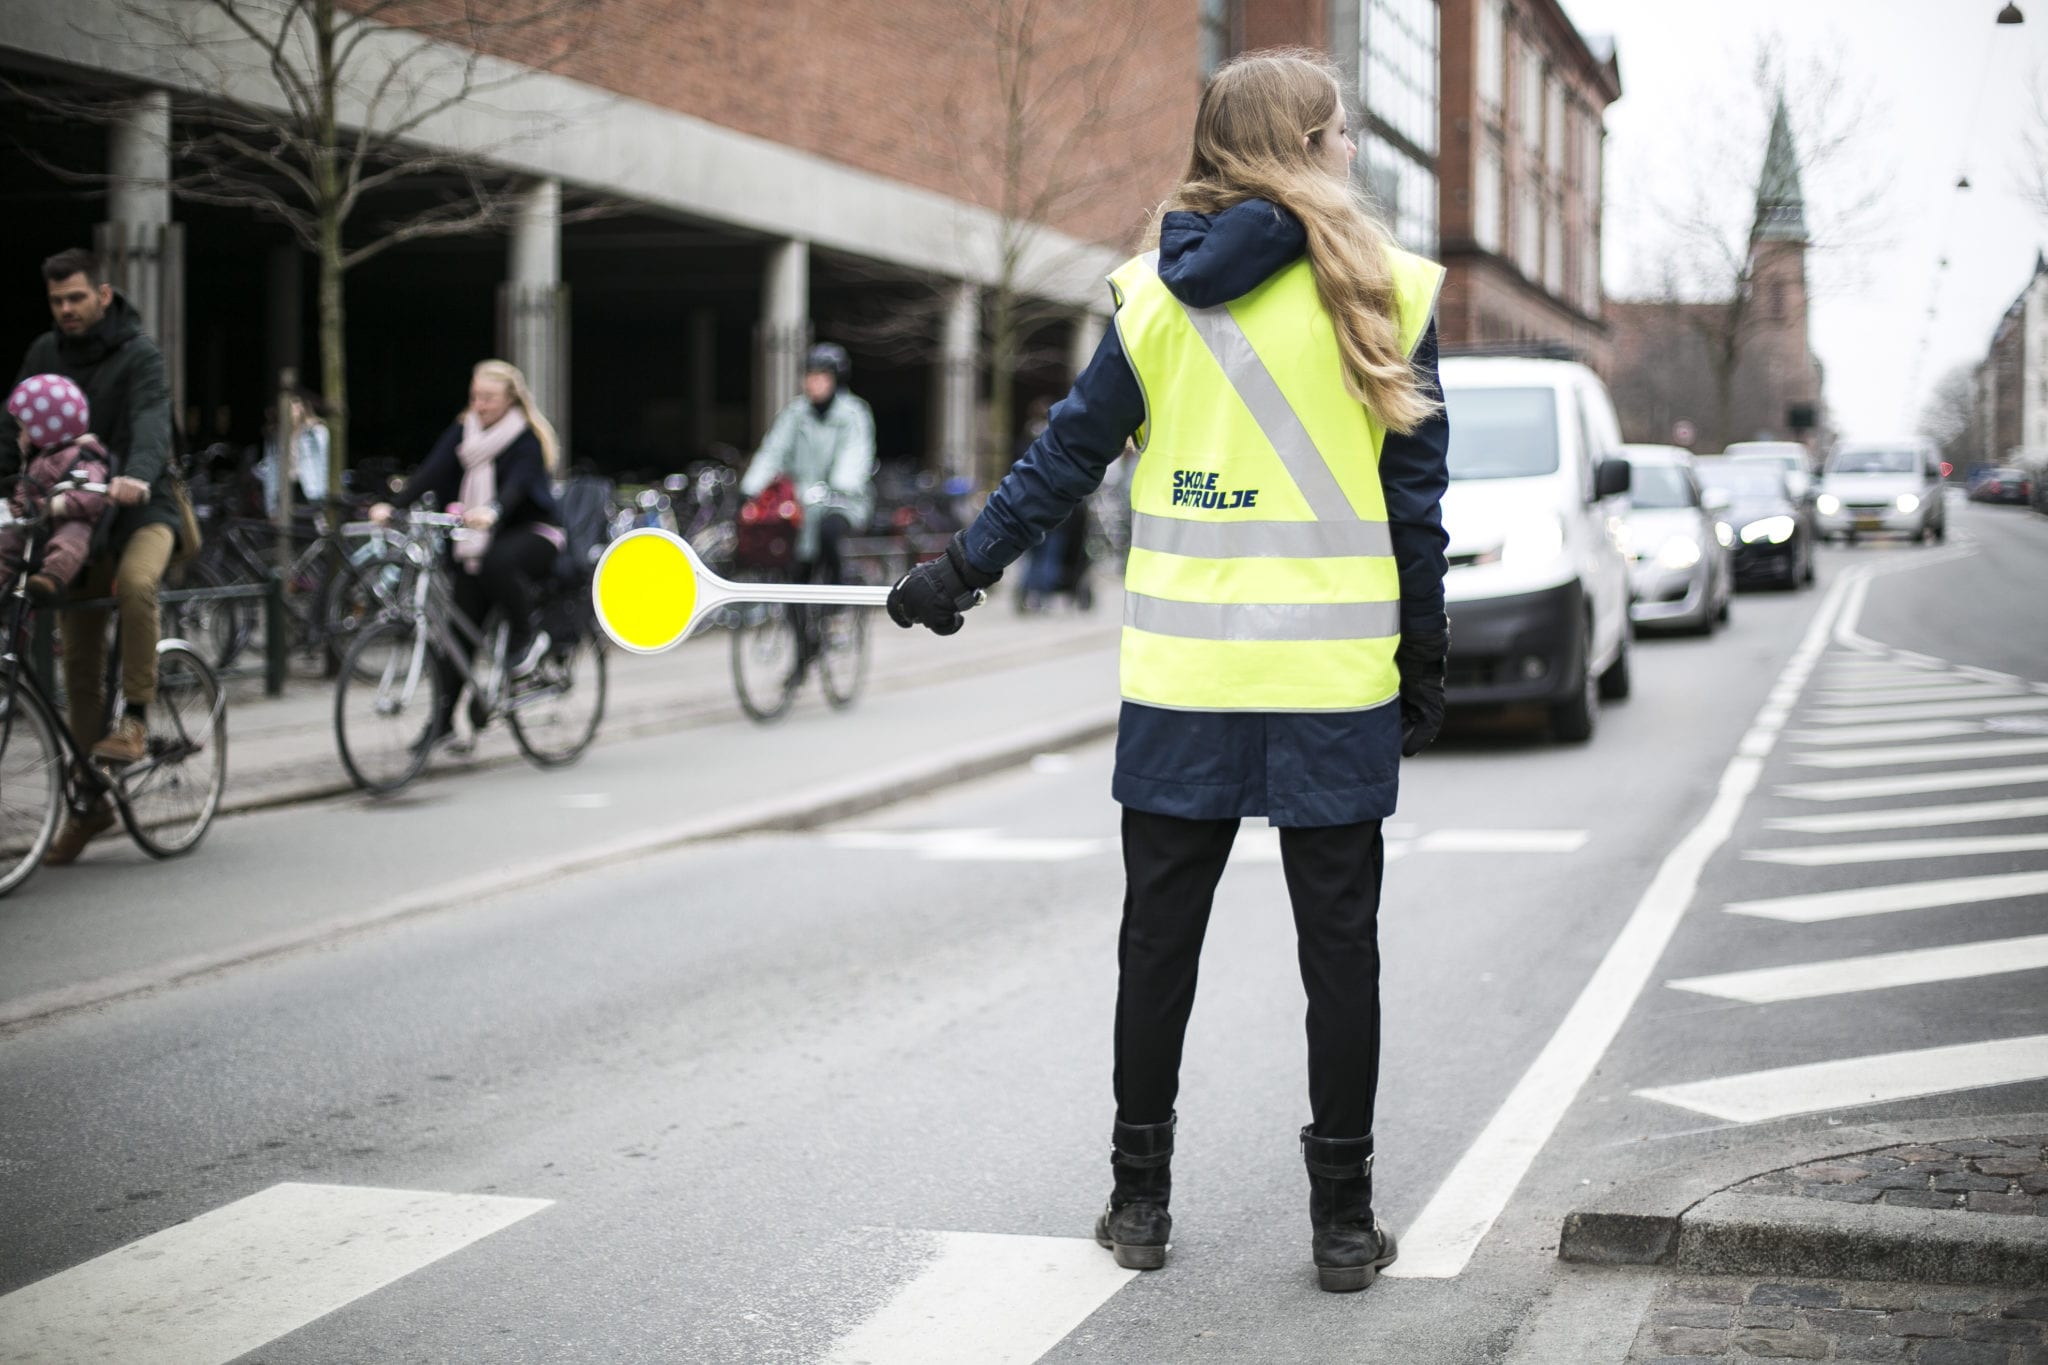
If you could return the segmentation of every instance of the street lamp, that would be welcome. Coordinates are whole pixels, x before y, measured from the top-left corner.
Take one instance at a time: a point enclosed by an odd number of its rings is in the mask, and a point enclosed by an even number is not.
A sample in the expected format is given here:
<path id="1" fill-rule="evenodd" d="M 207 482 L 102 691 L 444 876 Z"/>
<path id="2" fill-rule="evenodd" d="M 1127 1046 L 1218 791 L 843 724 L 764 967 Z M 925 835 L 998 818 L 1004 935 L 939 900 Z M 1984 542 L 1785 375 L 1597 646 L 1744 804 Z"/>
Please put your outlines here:
<path id="1" fill-rule="evenodd" d="M 2015 3 L 2007 3 L 1999 13 L 1996 20 L 1997 25 L 2017 25 L 2024 22 L 2022 13 Z"/>

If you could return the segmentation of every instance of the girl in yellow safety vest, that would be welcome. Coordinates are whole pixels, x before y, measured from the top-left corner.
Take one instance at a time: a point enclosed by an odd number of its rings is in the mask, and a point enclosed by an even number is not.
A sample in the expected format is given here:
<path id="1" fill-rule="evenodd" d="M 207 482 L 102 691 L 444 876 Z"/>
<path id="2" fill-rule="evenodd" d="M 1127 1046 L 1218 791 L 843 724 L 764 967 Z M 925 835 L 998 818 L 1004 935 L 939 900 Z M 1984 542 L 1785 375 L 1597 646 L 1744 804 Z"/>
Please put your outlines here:
<path id="1" fill-rule="evenodd" d="M 1299 1135 L 1309 1181 L 1313 1260 L 1324 1290 L 1361 1290 L 1396 1256 L 1395 1238 L 1372 1214 L 1373 1120 L 1379 1046 L 1377 913 L 1383 864 L 1381 821 L 1394 812 L 1399 760 L 1429 744 L 1442 720 L 1445 651 L 1443 498 L 1447 447 L 1432 317 L 1441 268 L 1398 249 L 1354 189 L 1354 147 L 1335 70 L 1305 53 L 1252 53 L 1221 67 L 1202 94 L 1184 180 L 1157 214 L 1155 247 L 1111 275 L 1116 323 L 1039 438 L 942 557 L 913 569 L 890 594 L 892 619 L 950 635 L 1000 572 L 1064 519 L 1134 435 L 1143 454 L 1134 476 L 1115 778 L 1127 879 L 1119 951 L 1111 1194 L 1094 1233 L 1124 1267 L 1164 1266 L 1179 1063 L 1209 911 L 1241 818 L 1264 815 L 1278 830 L 1308 999 L 1310 1122 Z"/>

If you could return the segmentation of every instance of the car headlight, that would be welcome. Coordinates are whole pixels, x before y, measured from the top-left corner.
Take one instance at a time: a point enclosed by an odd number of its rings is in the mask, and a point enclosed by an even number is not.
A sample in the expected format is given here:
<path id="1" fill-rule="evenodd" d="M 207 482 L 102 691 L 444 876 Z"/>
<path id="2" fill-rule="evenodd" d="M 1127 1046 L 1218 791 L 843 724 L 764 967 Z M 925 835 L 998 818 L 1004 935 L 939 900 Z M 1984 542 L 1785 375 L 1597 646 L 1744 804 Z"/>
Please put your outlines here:
<path id="1" fill-rule="evenodd" d="M 1902 514 L 1909 514 L 1915 511 L 1920 505 L 1920 500 L 1916 495 L 1909 493 L 1898 495 L 1895 505 Z"/>
<path id="2" fill-rule="evenodd" d="M 1722 547 L 1731 547 L 1734 541 L 1734 533 L 1732 527 L 1726 522 L 1716 521 L 1715 526 L 1715 533 L 1717 541 Z"/>
<path id="3" fill-rule="evenodd" d="M 1839 512 L 1842 506 L 1839 498 L 1830 494 L 1821 494 L 1816 501 L 1816 507 L 1819 512 L 1825 515 L 1833 515 Z"/>
<path id="4" fill-rule="evenodd" d="M 1702 554 L 1699 545 L 1689 537 L 1678 536 L 1666 540 L 1657 554 L 1656 561 L 1659 567 L 1670 570 L 1681 570 L 1691 568 L 1699 562 Z"/>
<path id="5" fill-rule="evenodd" d="M 1564 546 L 1564 528 L 1561 520 L 1553 514 L 1540 516 L 1510 531 L 1503 545 L 1501 556 L 1503 563 L 1538 564 L 1554 560 L 1562 553 Z"/>
<path id="6" fill-rule="evenodd" d="M 1791 538 L 1797 528 L 1793 517 L 1780 515 L 1765 518 L 1749 523 L 1742 527 L 1740 537 L 1744 543 L 1749 544 L 1767 540 L 1773 544 L 1781 544 Z"/>

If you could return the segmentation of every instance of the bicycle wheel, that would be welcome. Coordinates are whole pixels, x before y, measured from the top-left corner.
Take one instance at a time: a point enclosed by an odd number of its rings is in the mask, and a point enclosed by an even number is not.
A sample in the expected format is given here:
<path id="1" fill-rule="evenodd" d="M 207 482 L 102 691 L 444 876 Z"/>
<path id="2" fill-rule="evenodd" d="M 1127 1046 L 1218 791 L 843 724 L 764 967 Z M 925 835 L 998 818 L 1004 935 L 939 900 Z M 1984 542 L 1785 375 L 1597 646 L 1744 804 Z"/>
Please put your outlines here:
<path id="1" fill-rule="evenodd" d="M 518 747 L 529 760 L 542 767 L 564 766 L 577 760 L 594 740 L 604 715 L 607 675 L 605 651 L 597 639 L 587 634 L 565 650 L 556 651 L 543 661 L 532 677 L 518 684 L 508 707 L 509 724 Z"/>
<path id="2" fill-rule="evenodd" d="M 828 705 L 835 709 L 846 709 L 856 700 L 866 681 L 868 666 L 867 610 L 859 607 L 827 607 L 820 609 L 818 663 L 822 685 Z"/>
<path id="3" fill-rule="evenodd" d="M 227 737 L 224 696 L 214 672 L 194 648 L 171 639 L 158 644 L 156 698 L 148 704 L 145 758 L 112 774 L 122 820 L 135 842 L 152 857 L 167 858 L 190 852 L 201 841 L 218 809 L 226 777 Z"/>
<path id="4" fill-rule="evenodd" d="M 168 618 L 162 632 L 168 638 L 182 638 L 201 652 L 217 670 L 230 668 L 255 635 L 261 603 L 252 597 L 192 601 L 164 607 Z M 196 588 L 223 587 L 227 581 L 218 565 L 201 558 L 185 571 L 187 585 Z"/>
<path id="5" fill-rule="evenodd" d="M 357 635 L 337 679 L 334 723 L 341 760 L 355 785 L 376 794 L 387 794 L 406 786 L 426 765 L 429 755 L 425 741 L 442 705 L 440 677 L 420 621 L 408 617 L 376 624 Z"/>
<path id="6" fill-rule="evenodd" d="M 329 648 L 344 657 L 353 638 L 385 610 L 409 597 L 411 565 L 400 555 L 379 555 L 344 559 L 323 584 L 316 618 Z"/>
<path id="7" fill-rule="evenodd" d="M 796 691 L 799 642 L 794 614 L 782 604 L 751 604 L 737 608 L 738 620 L 732 631 L 731 668 L 741 710 L 756 722 L 766 723 L 781 717 L 791 706 Z"/>
<path id="8" fill-rule="evenodd" d="M 62 753 L 51 716 L 33 695 L 10 679 L 7 689 L 0 697 L 0 897 L 20 886 L 36 870 L 48 848 L 63 813 Z"/>

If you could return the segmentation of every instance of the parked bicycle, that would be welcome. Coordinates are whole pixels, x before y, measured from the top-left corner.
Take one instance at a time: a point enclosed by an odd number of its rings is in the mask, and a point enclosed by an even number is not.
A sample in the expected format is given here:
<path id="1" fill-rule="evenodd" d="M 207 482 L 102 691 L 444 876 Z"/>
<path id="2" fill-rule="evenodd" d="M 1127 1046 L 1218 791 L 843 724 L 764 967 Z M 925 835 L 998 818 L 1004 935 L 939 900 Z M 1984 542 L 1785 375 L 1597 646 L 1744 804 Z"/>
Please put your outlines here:
<path id="1" fill-rule="evenodd" d="M 450 536 L 459 533 L 460 517 L 415 511 L 386 529 L 408 565 L 410 596 L 355 636 L 337 682 L 334 722 L 342 762 L 357 786 L 378 795 L 398 791 L 419 775 L 430 758 L 434 725 L 443 708 L 443 681 L 434 656 L 449 658 L 470 694 L 469 719 L 477 732 L 504 717 L 521 752 L 538 766 L 551 767 L 575 762 L 593 741 L 602 720 L 606 694 L 606 655 L 595 630 L 581 630 L 573 640 L 561 640 L 530 676 L 513 680 L 507 653 L 512 624 L 495 611 L 477 625 L 455 606 L 446 551 Z M 551 586 L 549 593 L 588 595 L 572 584 Z M 342 533 L 367 533 L 373 523 L 351 524 Z"/>
<path id="2" fill-rule="evenodd" d="M 67 725 L 44 680 L 26 661 L 35 607 L 26 592 L 26 578 L 39 567 L 49 531 L 47 512 L 24 520 L 31 532 L 20 563 L 0 564 L 0 577 L 7 585 L 0 607 L 5 652 L 0 652 L 0 896 L 12 892 L 31 876 L 48 850 L 66 810 L 81 816 L 110 798 L 130 836 L 150 856 L 168 858 L 190 852 L 202 840 L 218 809 L 226 774 L 225 699 L 215 674 L 198 652 L 183 640 L 166 637 L 157 646 L 157 693 L 147 710 L 145 757 L 118 767 L 99 766 Z M 108 650 L 107 718 L 123 714 L 118 650 Z M 47 495 L 76 491 L 106 495 L 106 484 L 68 479 L 50 486 Z"/>

